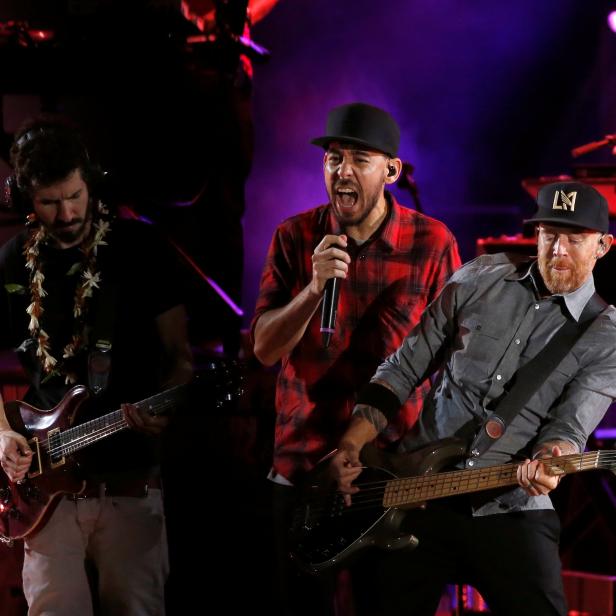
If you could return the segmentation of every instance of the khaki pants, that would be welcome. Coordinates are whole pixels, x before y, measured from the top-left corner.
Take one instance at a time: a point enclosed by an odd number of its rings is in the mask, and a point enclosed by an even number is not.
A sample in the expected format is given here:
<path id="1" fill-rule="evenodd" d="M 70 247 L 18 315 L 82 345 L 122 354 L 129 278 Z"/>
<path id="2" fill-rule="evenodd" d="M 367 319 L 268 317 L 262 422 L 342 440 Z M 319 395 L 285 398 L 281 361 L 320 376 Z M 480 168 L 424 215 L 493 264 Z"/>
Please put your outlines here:
<path id="1" fill-rule="evenodd" d="M 151 489 L 144 498 L 111 496 L 74 500 L 63 498 L 44 528 L 25 543 L 25 554 L 23 572 L 23 588 L 29 607 L 29 616 L 93 616 L 93 603 L 86 568 L 86 559 L 92 562 L 97 572 L 98 587 L 95 593 L 103 616 L 164 616 L 164 585 L 168 570 L 165 524 L 161 490 Z"/>

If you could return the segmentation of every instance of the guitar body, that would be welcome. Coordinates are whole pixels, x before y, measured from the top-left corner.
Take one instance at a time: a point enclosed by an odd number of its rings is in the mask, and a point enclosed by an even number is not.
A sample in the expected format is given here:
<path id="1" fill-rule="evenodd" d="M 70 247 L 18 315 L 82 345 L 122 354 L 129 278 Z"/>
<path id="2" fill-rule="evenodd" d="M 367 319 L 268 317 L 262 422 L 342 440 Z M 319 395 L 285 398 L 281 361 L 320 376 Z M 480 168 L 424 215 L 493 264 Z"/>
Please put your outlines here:
<path id="1" fill-rule="evenodd" d="M 87 389 L 83 386 L 76 386 L 70 390 L 57 406 L 47 411 L 38 409 L 20 401 L 8 402 L 5 407 L 7 418 L 12 428 L 27 438 L 34 455 L 32 464 L 24 482 L 17 484 L 9 481 L 4 472 L 0 471 L 0 534 L 6 540 L 23 538 L 37 531 L 47 520 L 64 494 L 82 492 L 85 487 L 85 482 L 79 478 L 73 456 L 56 453 L 61 432 L 71 427 L 81 405 L 88 397 Z"/>
<path id="2" fill-rule="evenodd" d="M 354 483 L 361 491 L 353 495 L 351 507 L 345 507 L 342 498 L 330 476 L 329 464 L 332 454 L 320 462 L 309 477 L 291 528 L 291 555 L 300 566 L 309 572 L 316 573 L 340 563 L 366 547 L 375 546 L 388 550 L 415 547 L 419 540 L 412 535 L 399 533 L 405 510 L 423 505 L 427 501 L 503 488 L 510 488 L 518 485 L 517 475 L 518 463 L 512 462 L 500 465 L 454 470 L 446 470 L 466 454 L 466 446 L 460 440 L 451 438 L 428 445 L 412 453 L 392 456 L 369 446 L 363 448 L 361 456 L 364 469 Z M 554 476 L 606 468 L 616 474 L 616 450 L 603 450 L 540 458 L 544 471 Z"/>
<path id="3" fill-rule="evenodd" d="M 309 475 L 306 481 L 291 529 L 291 557 L 304 569 L 312 573 L 317 573 L 346 561 L 368 547 L 377 547 L 385 550 L 412 549 L 418 544 L 418 539 L 412 535 L 400 533 L 400 526 L 404 517 L 404 509 L 397 507 L 383 508 L 383 487 L 387 481 L 401 477 L 424 475 L 435 473 L 459 460 L 465 453 L 465 446 L 457 439 L 447 439 L 435 445 L 430 445 L 410 454 L 387 455 L 369 445 L 362 450 L 362 463 L 365 467 L 355 483 L 362 486 L 360 492 L 354 495 L 351 506 L 346 508 L 329 471 L 329 463 L 331 455 L 321 461 Z M 414 503 L 412 507 L 421 506 L 421 503 Z"/>
<path id="4" fill-rule="evenodd" d="M 7 419 L 13 430 L 25 436 L 34 454 L 31 466 L 24 482 L 17 484 L 9 481 L 0 468 L 0 541 L 8 542 L 28 536 L 42 527 L 63 495 L 82 493 L 87 483 L 80 477 L 74 453 L 129 427 L 121 408 L 81 424 L 74 425 L 81 405 L 90 397 L 87 388 L 78 384 L 68 392 L 57 406 L 46 412 L 19 401 L 6 403 Z M 232 402 L 242 393 L 241 384 L 242 375 L 236 362 L 211 360 L 206 371 L 189 383 L 176 385 L 134 404 L 141 411 L 154 416 L 165 414 L 187 404 L 196 387 L 201 400 L 217 408 Z"/>

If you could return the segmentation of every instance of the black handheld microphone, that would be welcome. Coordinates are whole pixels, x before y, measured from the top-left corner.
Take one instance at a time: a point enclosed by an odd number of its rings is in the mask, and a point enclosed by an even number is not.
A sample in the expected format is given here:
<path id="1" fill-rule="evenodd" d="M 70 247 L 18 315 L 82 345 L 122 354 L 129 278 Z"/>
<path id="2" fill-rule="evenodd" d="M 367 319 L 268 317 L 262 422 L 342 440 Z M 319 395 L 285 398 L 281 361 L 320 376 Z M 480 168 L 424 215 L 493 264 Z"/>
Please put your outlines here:
<path id="1" fill-rule="evenodd" d="M 335 331 L 335 327 L 341 280 L 340 278 L 335 277 L 328 280 L 325 286 L 322 308 L 321 325 L 320 330 L 322 334 L 322 339 L 324 347 L 328 348 L 332 335 Z"/>

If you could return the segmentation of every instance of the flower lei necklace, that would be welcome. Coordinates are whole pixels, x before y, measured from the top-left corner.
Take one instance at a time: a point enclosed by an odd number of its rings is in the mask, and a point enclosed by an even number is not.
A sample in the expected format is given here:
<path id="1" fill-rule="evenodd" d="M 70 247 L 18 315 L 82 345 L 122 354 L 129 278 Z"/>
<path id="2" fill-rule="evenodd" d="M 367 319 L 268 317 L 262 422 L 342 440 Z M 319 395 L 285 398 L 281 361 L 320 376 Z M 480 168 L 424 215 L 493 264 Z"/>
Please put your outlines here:
<path id="1" fill-rule="evenodd" d="M 104 239 L 110 231 L 110 222 L 106 218 L 110 211 L 99 201 L 97 208 L 99 216 L 92 225 L 91 239 L 85 241 L 80 248 L 83 255 L 82 261 L 71 267 L 67 275 L 81 273 L 74 296 L 73 315 L 75 323 L 71 339 L 62 352 L 62 360 L 74 357 L 85 344 L 85 319 L 88 307 L 88 299 L 92 297 L 94 287 L 98 288 L 101 281 L 100 272 L 96 271 L 97 248 L 108 243 Z M 44 311 L 42 299 L 48 294 L 42 286 L 45 279 L 40 258 L 40 247 L 49 240 L 49 232 L 42 226 L 30 234 L 24 246 L 25 265 L 30 272 L 30 284 L 31 302 L 25 311 L 30 317 L 28 328 L 37 346 L 36 355 L 41 359 L 43 370 L 47 378 L 63 373 L 63 361 L 58 361 L 50 352 L 50 337 L 41 326 L 40 319 Z M 67 384 L 76 382 L 76 375 L 65 372 Z"/>

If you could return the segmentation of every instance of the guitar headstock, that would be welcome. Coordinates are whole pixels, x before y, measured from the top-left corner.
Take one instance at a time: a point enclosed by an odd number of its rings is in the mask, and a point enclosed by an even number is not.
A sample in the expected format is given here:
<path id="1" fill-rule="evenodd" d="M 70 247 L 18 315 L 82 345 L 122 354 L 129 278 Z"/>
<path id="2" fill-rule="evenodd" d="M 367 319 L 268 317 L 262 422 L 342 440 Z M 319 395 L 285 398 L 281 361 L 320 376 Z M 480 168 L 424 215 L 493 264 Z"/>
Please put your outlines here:
<path id="1" fill-rule="evenodd" d="M 240 361 L 235 359 L 217 358 L 210 358 L 198 367 L 194 383 L 197 395 L 218 409 L 237 402 L 244 392 L 243 385 L 245 374 L 245 365 Z"/>

